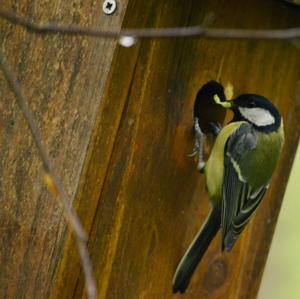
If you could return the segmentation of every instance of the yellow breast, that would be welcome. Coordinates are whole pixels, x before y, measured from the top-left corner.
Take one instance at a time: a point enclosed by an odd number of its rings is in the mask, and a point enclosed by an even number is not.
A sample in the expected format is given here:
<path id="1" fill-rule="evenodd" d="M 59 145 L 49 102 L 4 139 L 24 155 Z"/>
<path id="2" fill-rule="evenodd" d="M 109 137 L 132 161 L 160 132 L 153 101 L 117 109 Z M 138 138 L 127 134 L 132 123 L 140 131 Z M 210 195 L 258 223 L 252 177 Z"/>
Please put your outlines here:
<path id="1" fill-rule="evenodd" d="M 209 195 L 213 205 L 221 203 L 222 195 L 222 190 L 224 167 L 224 149 L 226 142 L 228 138 L 235 130 L 239 128 L 241 124 L 246 122 L 243 121 L 231 123 L 227 125 L 222 129 L 217 137 L 209 158 L 206 164 L 205 171 L 207 187 Z"/>

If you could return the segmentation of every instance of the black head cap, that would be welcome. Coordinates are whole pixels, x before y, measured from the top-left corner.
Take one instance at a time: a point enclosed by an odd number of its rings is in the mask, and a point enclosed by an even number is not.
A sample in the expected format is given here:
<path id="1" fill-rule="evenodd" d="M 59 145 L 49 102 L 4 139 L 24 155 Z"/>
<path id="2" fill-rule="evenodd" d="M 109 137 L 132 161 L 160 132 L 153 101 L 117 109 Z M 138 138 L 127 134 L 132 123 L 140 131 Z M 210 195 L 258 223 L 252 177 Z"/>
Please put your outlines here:
<path id="1" fill-rule="evenodd" d="M 232 110 L 234 113 L 234 117 L 232 121 L 246 121 L 252 123 L 255 128 L 262 131 L 269 132 L 276 131 L 280 127 L 281 121 L 281 116 L 276 107 L 266 98 L 262 96 L 254 94 L 242 94 L 232 101 Z"/>

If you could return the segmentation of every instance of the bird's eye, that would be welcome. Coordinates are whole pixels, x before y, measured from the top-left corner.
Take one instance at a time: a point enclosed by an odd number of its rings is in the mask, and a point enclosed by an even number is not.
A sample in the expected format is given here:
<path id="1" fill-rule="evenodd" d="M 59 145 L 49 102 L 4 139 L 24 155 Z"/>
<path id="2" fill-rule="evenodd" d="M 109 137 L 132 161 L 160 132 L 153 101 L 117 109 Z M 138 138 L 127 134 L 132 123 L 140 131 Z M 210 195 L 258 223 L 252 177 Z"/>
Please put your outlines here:
<path id="1" fill-rule="evenodd" d="M 254 108 L 256 106 L 254 101 L 249 101 L 248 104 L 249 109 L 250 108 Z"/>

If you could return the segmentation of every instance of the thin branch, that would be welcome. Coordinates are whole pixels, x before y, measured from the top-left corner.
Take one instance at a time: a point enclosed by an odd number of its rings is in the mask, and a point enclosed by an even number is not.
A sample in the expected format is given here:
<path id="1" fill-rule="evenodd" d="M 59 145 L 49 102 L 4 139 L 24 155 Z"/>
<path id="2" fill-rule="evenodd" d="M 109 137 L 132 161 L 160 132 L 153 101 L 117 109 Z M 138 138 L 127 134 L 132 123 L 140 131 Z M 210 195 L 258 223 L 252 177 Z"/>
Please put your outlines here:
<path id="1" fill-rule="evenodd" d="M 42 33 L 87 36 L 104 38 L 119 39 L 123 37 L 134 37 L 135 39 L 168 38 L 182 38 L 197 37 L 221 39 L 259 39 L 272 40 L 276 39 L 283 40 L 294 40 L 300 37 L 300 28 L 294 28 L 267 30 L 234 29 L 208 28 L 200 26 L 166 28 L 132 29 L 124 29 L 120 31 L 104 31 L 96 27 L 85 27 L 77 25 L 63 25 L 49 22 L 44 24 L 34 22 L 28 18 L 23 16 L 18 16 L 14 13 L 8 10 L 0 9 L 0 17 L 14 24 L 27 29 L 28 31 L 40 34 Z M 85 276 L 88 299 L 97 299 L 97 292 L 90 259 L 86 244 L 86 234 L 78 217 L 69 203 L 70 202 L 58 178 L 54 175 L 48 155 L 41 141 L 42 140 L 34 120 L 33 114 L 24 101 L 19 84 L 15 79 L 10 69 L 4 61 L 0 51 L 0 67 L 10 87 L 14 93 L 17 102 L 25 118 L 30 130 L 46 173 L 44 179 L 50 193 L 54 196 L 59 198 L 64 208 L 65 216 L 70 226 L 74 233 Z"/>
<path id="2" fill-rule="evenodd" d="M 77 215 L 70 204 L 68 197 L 58 177 L 55 176 L 52 170 L 52 166 L 48 155 L 42 143 L 40 134 L 31 111 L 24 100 L 19 83 L 15 79 L 9 67 L 3 58 L 2 52 L 0 50 L 0 67 L 9 86 L 14 93 L 16 101 L 28 125 L 39 155 L 42 161 L 43 167 L 46 173 L 45 172 L 44 180 L 50 193 L 55 197 L 60 199 L 59 202 L 63 205 L 65 217 L 74 233 L 85 277 L 88 296 L 89 299 L 97 299 L 97 291 L 92 269 L 92 266 L 88 252 L 86 243 L 87 237 L 85 232 Z"/>
<path id="3" fill-rule="evenodd" d="M 300 37 L 300 28 L 295 28 L 264 30 L 234 29 L 210 28 L 206 28 L 202 26 L 197 26 L 172 28 L 124 29 L 120 31 L 104 31 L 95 27 L 84 27 L 77 25 L 73 25 L 67 26 L 49 22 L 50 23 L 40 24 L 31 21 L 28 17 L 18 16 L 11 11 L 0 9 L 0 17 L 1 17 L 12 23 L 23 27 L 30 31 L 37 33 L 58 33 L 68 35 L 76 35 L 98 37 L 117 39 L 124 36 L 130 36 L 141 39 L 158 38 L 176 38 L 180 37 L 184 38 L 191 37 L 200 37 L 222 39 L 266 39 L 272 40 L 276 39 L 287 40 L 291 40 Z"/>

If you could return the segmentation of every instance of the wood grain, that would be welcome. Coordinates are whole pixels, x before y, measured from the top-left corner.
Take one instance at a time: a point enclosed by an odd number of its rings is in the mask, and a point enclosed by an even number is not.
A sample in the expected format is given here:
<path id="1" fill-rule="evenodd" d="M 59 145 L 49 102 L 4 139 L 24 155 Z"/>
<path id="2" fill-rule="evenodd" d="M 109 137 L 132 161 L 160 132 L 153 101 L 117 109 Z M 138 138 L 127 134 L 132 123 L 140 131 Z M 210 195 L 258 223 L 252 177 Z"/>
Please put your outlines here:
<path id="1" fill-rule="evenodd" d="M 219 236 L 213 242 L 197 271 L 184 298 L 255 298 L 300 134 L 300 52 L 288 42 L 240 41 L 196 39 L 186 40 L 150 40 L 139 42 L 132 48 L 125 49 L 103 40 L 55 36 L 36 36 L 3 22 L 1 37 L 7 58 L 18 75 L 26 96 L 34 109 L 47 146 L 55 163 L 57 172 L 63 179 L 86 229 L 89 233 L 89 245 L 101 298 L 131 298 L 154 299 L 182 298 L 171 293 L 171 281 L 178 262 L 207 215 L 209 207 L 204 178 L 197 172 L 194 160 L 187 157 L 193 147 L 193 106 L 195 97 L 200 87 L 210 80 L 218 80 L 224 85 L 230 82 L 233 86 L 235 95 L 248 92 L 261 94 L 269 98 L 279 107 L 285 120 L 286 143 L 270 189 L 256 216 L 230 254 L 221 254 Z M 59 208 L 51 200 L 39 184 L 40 165 L 24 122 L 13 102 L 13 97 L 2 79 L 0 87 L 2 93 L 1 108 L 1 202 L 1 249 L 0 298 L 80 298 L 85 297 L 78 256 L 72 237 L 66 228 Z M 159 27 L 193 25 L 214 20 L 213 26 L 224 28 L 283 28 L 300 26 L 299 10 L 281 1 L 238 0 L 220 1 L 140 1 L 120 1 L 118 12 L 110 18 L 101 15 L 101 1 L 44 2 L 29 4 L 24 0 L 16 9 L 37 18 L 47 20 L 52 19 L 83 24 L 120 27 L 125 10 L 125 18 L 121 28 L 142 27 Z"/>
<path id="2" fill-rule="evenodd" d="M 54 165 L 56 174 L 61 177 L 70 198 L 74 198 L 94 124 L 116 43 L 110 40 L 95 40 L 88 38 L 69 37 L 57 35 L 45 36 L 31 34 L 0 19 L 1 25 L 0 39 L 6 61 L 11 65 L 22 87 L 24 96 L 32 108 Z M 60 260 L 62 245 L 64 241 L 66 226 L 61 207 L 49 196 L 40 182 L 43 174 L 40 163 L 26 124 L 1 73 L 0 89 L 1 91 L 0 112 L 0 157 L 0 204 L 1 218 L 0 298 L 47 298 L 53 291 L 52 280 Z M 111 27 L 120 28 L 126 6 L 125 0 L 113 17 L 106 17 L 102 12 L 102 1 L 23 1 L 5 1 L 5 7 L 36 20 L 61 22 L 66 24 L 97 25 L 107 29 Z"/>

